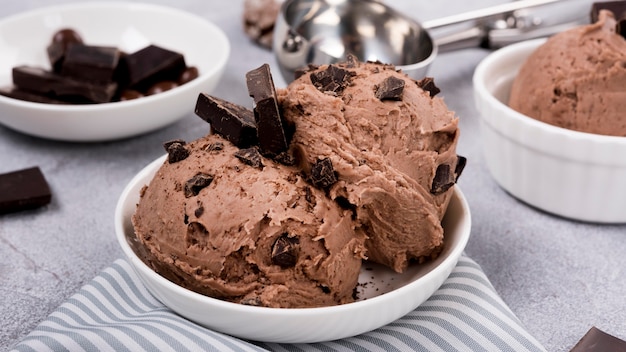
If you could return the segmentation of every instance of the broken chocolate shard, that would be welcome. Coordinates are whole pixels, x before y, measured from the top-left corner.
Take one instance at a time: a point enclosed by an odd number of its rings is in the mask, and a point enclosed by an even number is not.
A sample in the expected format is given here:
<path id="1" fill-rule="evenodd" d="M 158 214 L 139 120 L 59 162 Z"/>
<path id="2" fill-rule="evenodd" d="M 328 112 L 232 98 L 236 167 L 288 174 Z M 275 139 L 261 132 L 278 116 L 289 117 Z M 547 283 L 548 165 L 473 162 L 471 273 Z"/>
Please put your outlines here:
<path id="1" fill-rule="evenodd" d="M 457 163 L 455 167 L 454 173 L 455 179 L 455 183 L 459 181 L 458 180 L 462 173 L 466 165 L 467 161 L 465 157 L 457 155 Z"/>
<path id="2" fill-rule="evenodd" d="M 15 212 L 29 209 L 33 209 L 41 207 L 50 203 L 51 199 L 51 193 L 47 182 L 39 167 L 34 167 L 2 174 L 0 174 L 0 214 Z"/>
<path id="3" fill-rule="evenodd" d="M 440 93 L 440 89 L 435 85 L 434 80 L 432 77 L 426 77 L 416 82 L 418 86 L 419 87 L 423 90 L 429 93 L 429 94 L 431 98 L 435 96 L 439 93 Z"/>
<path id="4" fill-rule="evenodd" d="M 197 100 L 195 108 L 195 114 L 211 124 L 211 129 L 225 138 L 240 148 L 248 148 L 258 143 L 257 134 L 257 128 L 254 119 L 254 114 L 251 110 L 241 106 L 204 93 L 200 93 Z"/>
<path id="5" fill-rule="evenodd" d="M 345 70 L 335 65 L 329 65 L 325 70 L 312 73 L 310 77 L 313 84 L 317 89 L 324 93 L 329 92 L 337 95 L 341 94 L 346 87 L 350 84 L 354 72 L 347 70 Z"/>
<path id="6" fill-rule="evenodd" d="M 398 101 L 402 100 L 405 81 L 402 79 L 392 76 L 390 76 L 381 82 L 376 88 L 375 95 L 378 99 L 382 101 L 387 100 L 393 100 Z"/>
<path id="7" fill-rule="evenodd" d="M 610 351 L 614 352 L 621 351 L 626 351 L 626 341 L 622 340 L 603 331 L 593 326 L 569 352 L 603 352 Z"/>
<path id="8" fill-rule="evenodd" d="M 243 149 L 238 150 L 234 155 L 240 160 L 244 163 L 255 168 L 262 169 L 264 166 L 262 162 L 262 157 L 257 146 L 249 148 Z"/>
<path id="9" fill-rule="evenodd" d="M 435 175 L 432 182 L 430 193 L 436 195 L 444 193 L 449 189 L 455 184 L 455 175 L 451 171 L 450 165 L 446 164 L 442 164 L 437 167 Z"/>
<path id="10" fill-rule="evenodd" d="M 187 142 L 177 139 L 179 140 L 172 140 L 164 143 L 164 147 L 168 155 L 168 161 L 170 164 L 175 163 L 181 161 L 185 159 L 189 156 L 189 152 L 185 146 Z"/>
<path id="11" fill-rule="evenodd" d="M 15 99 L 26 101 L 39 103 L 54 104 L 69 104 L 69 102 L 64 101 L 52 98 L 42 94 L 21 89 L 17 87 L 12 87 L 8 88 L 0 88 L 0 95 Z"/>
<path id="12" fill-rule="evenodd" d="M 257 128 L 257 134 L 259 143 L 260 151 L 264 156 L 273 157 L 287 150 L 288 148 L 288 142 L 279 109 L 277 97 L 274 84 L 268 64 L 264 64 L 258 68 L 248 72 L 246 78 L 249 95 L 253 98 L 255 103 L 254 112 Z"/>
<path id="13" fill-rule="evenodd" d="M 311 170 L 311 182 L 317 187 L 322 189 L 326 189 L 330 187 L 338 181 L 337 176 L 333 167 L 332 162 L 329 158 L 324 158 L 316 161 Z"/>
<path id="14" fill-rule="evenodd" d="M 78 96 L 90 102 L 101 103 L 110 102 L 117 90 L 117 83 L 111 83 L 103 84 L 78 80 L 68 77 L 62 76 L 39 67 L 25 66 L 18 66 L 13 68 L 12 73 L 14 85 L 21 89 L 43 94 L 55 99 L 74 102 Z"/>
<path id="15" fill-rule="evenodd" d="M 69 46 L 65 52 L 63 62 L 61 68 L 61 75 L 75 78 L 75 79 L 108 83 L 113 82 L 120 58 L 120 51 L 115 47 L 86 45 L 77 43 Z"/>
<path id="16" fill-rule="evenodd" d="M 590 17 L 591 23 L 594 23 L 598 21 L 599 14 L 601 10 L 608 10 L 612 12 L 615 18 L 618 22 L 623 19 L 626 19 L 626 1 L 606 1 L 604 2 L 597 2 L 593 3 L 591 8 Z"/>
<path id="17" fill-rule="evenodd" d="M 144 91 L 156 83 L 163 81 L 176 81 L 187 68 L 183 54 L 154 45 L 150 45 L 124 57 L 122 69 L 128 73 L 129 85 L 130 87 L 140 91 Z"/>
<path id="18" fill-rule="evenodd" d="M 193 177 L 186 182 L 184 188 L 184 193 L 186 198 L 198 195 L 201 190 L 208 187 L 212 182 L 215 176 L 203 173 L 198 173 Z"/>
<path id="19" fill-rule="evenodd" d="M 272 247 L 271 252 L 271 260 L 273 264 L 281 266 L 282 268 L 293 267 L 297 263 L 298 255 L 299 239 L 296 237 L 289 237 L 288 233 L 281 234 L 281 236 L 277 238 Z"/>

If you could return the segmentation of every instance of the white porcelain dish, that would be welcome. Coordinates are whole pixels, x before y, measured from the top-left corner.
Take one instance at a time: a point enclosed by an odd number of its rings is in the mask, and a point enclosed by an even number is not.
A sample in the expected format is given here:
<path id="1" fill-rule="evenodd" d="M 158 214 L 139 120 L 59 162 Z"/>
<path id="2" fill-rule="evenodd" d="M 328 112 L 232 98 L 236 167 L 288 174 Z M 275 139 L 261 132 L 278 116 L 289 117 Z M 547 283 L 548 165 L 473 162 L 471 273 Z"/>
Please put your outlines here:
<path id="1" fill-rule="evenodd" d="M 87 105 L 57 105 L 29 102 L 0 96 L 0 124 L 29 135 L 64 141 L 103 141 L 133 136 L 160 128 L 172 123 L 193 112 L 198 92 L 211 92 L 217 84 L 225 68 L 230 52 L 230 45 L 224 32 L 212 23 L 198 16 L 172 8 L 148 4 L 124 2 L 81 2 L 39 9 L 0 20 L 0 87 L 12 86 L 12 67 L 20 65 L 34 65 L 49 68 L 46 50 L 54 32 L 66 26 L 75 29 L 87 44 L 115 46 L 126 52 L 133 52 L 149 44 L 154 44 L 183 54 L 188 66 L 196 66 L 199 70 L 199 77 L 188 83 L 168 91 L 139 99 L 121 102 Z"/>
<path id="2" fill-rule="evenodd" d="M 525 59 L 539 46 L 544 43 L 545 39 L 538 39 L 511 45 L 489 55 L 477 66 L 473 79 L 476 106 L 481 114 L 481 137 L 487 166 L 496 181 L 511 194 L 526 203 L 553 214 L 581 221 L 603 223 L 626 223 L 626 144 L 626 137 L 605 136 L 569 130 L 544 123 L 517 112 L 507 106 L 512 83 Z"/>
<path id="3" fill-rule="evenodd" d="M 353 303 L 331 307 L 294 309 L 283 309 L 247 306 L 223 301 L 205 296 L 183 288 L 162 277 L 145 264 L 133 251 L 136 240 L 131 222 L 131 217 L 139 200 L 139 190 L 149 182 L 165 159 L 164 155 L 147 166 L 130 181 L 119 198 L 115 214 L 115 229 L 120 246 L 134 268 L 151 293 L 167 306 L 179 314 L 210 329 L 246 339 L 270 342 L 297 343 L 328 341 L 356 335 L 378 328 L 401 317 L 419 306 L 440 287 L 455 266 L 465 247 L 470 235 L 471 219 L 468 205 L 460 189 L 456 188 L 443 223 L 447 245 L 436 261 L 420 265 L 411 265 L 405 273 L 399 274 L 377 265 L 365 263 L 360 279 L 359 300 Z"/>

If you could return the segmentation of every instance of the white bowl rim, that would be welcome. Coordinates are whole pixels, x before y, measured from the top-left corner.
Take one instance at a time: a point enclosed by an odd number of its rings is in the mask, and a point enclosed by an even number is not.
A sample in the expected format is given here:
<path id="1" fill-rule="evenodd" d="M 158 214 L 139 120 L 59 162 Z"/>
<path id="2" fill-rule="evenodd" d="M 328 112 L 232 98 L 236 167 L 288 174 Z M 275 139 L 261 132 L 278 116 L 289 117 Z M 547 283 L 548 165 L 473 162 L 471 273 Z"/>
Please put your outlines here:
<path id="1" fill-rule="evenodd" d="M 47 6 L 29 11 L 16 14 L 0 19 L 0 29 L 5 26 L 9 26 L 14 22 L 20 21 L 26 18 L 37 17 L 50 12 L 57 12 L 81 10 L 87 10 L 92 11 L 99 8 L 129 8 L 152 11 L 167 12 L 169 16 L 174 14 L 197 22 L 211 28 L 216 40 L 223 42 L 225 55 L 220 55 L 220 61 L 208 71 L 202 70 L 197 78 L 173 89 L 150 96 L 119 102 L 111 102 L 92 104 L 51 104 L 25 101 L 0 95 L 0 103 L 8 104 L 43 112 L 48 111 L 56 111 L 89 112 L 95 110 L 113 112 L 118 109 L 128 107 L 145 105 L 157 99 L 180 93 L 188 90 L 197 89 L 205 78 L 210 78 L 218 72 L 220 68 L 225 66 L 229 58 L 230 49 L 230 43 L 222 29 L 206 19 L 193 13 L 176 8 L 156 4 L 137 2 L 139 3 L 130 3 L 122 1 L 97 1 L 85 3 L 78 2 Z"/>
<path id="2" fill-rule="evenodd" d="M 487 74 L 494 63 L 499 61 L 506 57 L 512 56 L 519 52 L 528 50 L 538 47 L 546 41 L 546 37 L 524 41 L 506 46 L 491 53 L 478 64 L 473 75 L 473 81 L 474 89 L 490 104 L 501 108 L 509 113 L 509 117 L 517 122 L 529 125 L 542 130 L 546 133 L 597 143 L 608 143 L 615 144 L 626 147 L 626 137 L 603 135 L 572 130 L 549 124 L 535 119 L 519 112 L 511 108 L 493 96 L 486 86 L 485 79 Z"/>
<path id="3" fill-rule="evenodd" d="M 149 164 L 137 174 L 127 185 L 120 196 L 115 211 L 115 229 L 118 242 L 128 259 L 132 259 L 134 268 L 148 274 L 171 291 L 175 291 L 191 300 L 209 303 L 223 309 L 249 314 L 260 314 L 283 317 L 299 316 L 306 315 L 310 317 L 331 313 L 340 313 L 346 310 L 352 310 L 376 304 L 382 300 L 393 301 L 396 296 L 401 296 L 404 291 L 409 290 L 420 282 L 439 275 L 450 265 L 450 261 L 457 261 L 467 245 L 471 231 L 471 215 L 467 201 L 459 187 L 455 184 L 453 197 L 457 198 L 460 203 L 462 211 L 462 225 L 463 229 L 455 247 L 453 247 L 445 259 L 431 270 L 416 280 L 385 294 L 359 301 L 335 306 L 308 308 L 291 308 L 287 309 L 249 306 L 217 299 L 186 289 L 172 282 L 158 274 L 149 267 L 135 254 L 126 241 L 124 225 L 124 207 L 127 199 L 140 179 L 153 172 L 165 159 L 167 155 L 163 155 Z"/>

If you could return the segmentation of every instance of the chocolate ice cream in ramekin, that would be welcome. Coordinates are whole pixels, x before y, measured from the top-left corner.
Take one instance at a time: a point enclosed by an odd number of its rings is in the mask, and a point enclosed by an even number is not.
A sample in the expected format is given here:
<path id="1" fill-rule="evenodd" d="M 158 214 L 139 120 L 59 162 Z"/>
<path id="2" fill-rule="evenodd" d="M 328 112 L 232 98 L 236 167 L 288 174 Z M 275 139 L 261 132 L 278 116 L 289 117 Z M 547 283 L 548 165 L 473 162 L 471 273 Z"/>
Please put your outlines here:
<path id="1" fill-rule="evenodd" d="M 486 163 L 495 180 L 512 195 L 529 204 L 550 213 L 577 220 L 604 223 L 626 223 L 626 159 L 626 41 L 619 31 L 624 22 L 622 10 L 617 15 L 594 5 L 592 24 L 575 28 L 547 39 L 540 39 L 514 44 L 492 53 L 479 64 L 474 74 L 475 100 L 482 117 L 482 140 Z"/>

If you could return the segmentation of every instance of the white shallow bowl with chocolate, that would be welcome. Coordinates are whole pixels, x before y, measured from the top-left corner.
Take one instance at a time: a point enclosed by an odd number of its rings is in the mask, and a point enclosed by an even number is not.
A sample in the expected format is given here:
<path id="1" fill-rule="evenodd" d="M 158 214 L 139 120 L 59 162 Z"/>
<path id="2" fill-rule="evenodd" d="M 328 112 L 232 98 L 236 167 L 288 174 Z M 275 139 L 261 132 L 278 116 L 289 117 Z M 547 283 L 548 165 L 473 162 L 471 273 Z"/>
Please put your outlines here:
<path id="1" fill-rule="evenodd" d="M 50 68 L 46 49 L 56 31 L 63 28 L 72 28 L 80 34 L 85 44 L 91 45 L 114 46 L 127 53 L 131 53 L 151 44 L 182 54 L 188 66 L 198 67 L 199 75 L 196 79 L 165 92 L 128 101 L 83 105 L 63 105 L 29 102 L 0 95 L 0 124 L 29 135 L 64 141 L 99 141 L 119 139 L 145 133 L 163 127 L 191 114 L 199 92 L 212 92 L 221 77 L 230 53 L 230 45 L 224 32 L 209 21 L 193 14 L 163 6 L 138 3 L 114 2 L 91 2 L 52 6 L 0 19 L 0 87 L 6 88 L 12 86 L 12 68 L 21 65 L 29 65 Z"/>
<path id="2" fill-rule="evenodd" d="M 237 304 L 209 297 L 189 290 L 175 284 L 156 273 L 139 258 L 133 248 L 139 245 L 134 233 L 131 218 L 139 201 L 140 188 L 149 183 L 167 156 L 163 156 L 149 164 L 132 179 L 120 196 L 115 213 L 115 228 L 118 241 L 123 251 L 139 276 L 151 293 L 172 310 L 192 321 L 211 329 L 238 337 L 259 341 L 289 343 L 305 343 L 327 341 L 354 336 L 383 326 L 409 313 L 429 298 L 442 284 L 456 265 L 470 237 L 471 219 L 469 208 L 461 190 L 456 186 L 443 223 L 446 245 L 437 259 L 423 264 L 413 264 L 401 275 L 390 269 L 366 262 L 359 278 L 357 302 L 332 307 L 286 309 L 259 307 Z"/>
<path id="3" fill-rule="evenodd" d="M 508 104 L 512 84 L 520 68 L 528 56 L 546 40 L 538 39 L 510 45 L 489 55 L 478 65 L 473 78 L 476 105 L 481 115 L 481 137 L 487 166 L 495 180 L 513 196 L 535 207 L 556 215 L 581 221 L 603 223 L 626 223 L 626 137 L 608 136 L 574 131 L 544 123 L 511 109 Z"/>

